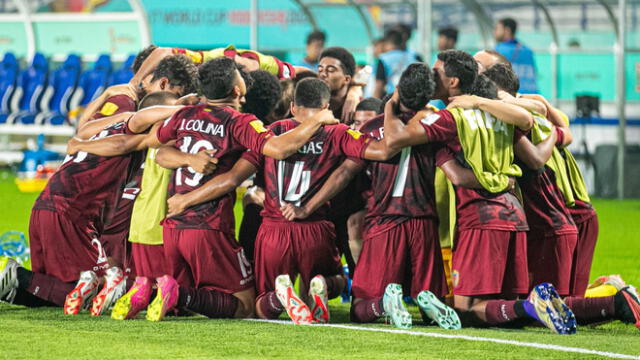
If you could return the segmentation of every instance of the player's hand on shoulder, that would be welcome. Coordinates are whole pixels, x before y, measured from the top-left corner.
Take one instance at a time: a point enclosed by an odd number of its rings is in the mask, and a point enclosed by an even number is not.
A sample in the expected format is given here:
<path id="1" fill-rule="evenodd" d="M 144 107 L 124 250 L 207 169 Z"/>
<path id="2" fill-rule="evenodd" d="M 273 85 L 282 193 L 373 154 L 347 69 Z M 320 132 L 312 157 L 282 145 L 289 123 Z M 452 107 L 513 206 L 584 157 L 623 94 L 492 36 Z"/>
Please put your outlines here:
<path id="1" fill-rule="evenodd" d="M 129 83 L 124 84 L 112 85 L 105 90 L 106 96 L 109 97 L 119 95 L 125 95 L 134 100 L 134 101 L 138 101 L 138 95 L 137 90 L 134 85 Z"/>
<path id="2" fill-rule="evenodd" d="M 81 140 L 75 137 L 73 137 L 67 141 L 67 154 L 72 155 L 76 154 L 78 151 L 78 147 Z"/>
<path id="3" fill-rule="evenodd" d="M 288 203 L 280 207 L 282 214 L 287 220 L 292 221 L 296 219 L 303 219 L 309 216 L 305 208 L 296 206 L 290 203 Z"/>
<path id="4" fill-rule="evenodd" d="M 346 97 L 342 108 L 342 112 L 341 116 L 342 122 L 348 125 L 352 123 L 356 108 L 361 99 L 362 89 L 359 85 L 350 87 Z"/>
<path id="5" fill-rule="evenodd" d="M 194 169 L 196 172 L 201 173 L 207 175 L 213 172 L 217 167 L 218 159 L 214 157 L 217 150 L 201 150 L 200 152 L 191 155 L 188 162 L 190 167 Z"/>
<path id="6" fill-rule="evenodd" d="M 315 120 L 319 122 L 323 125 L 331 125 L 340 123 L 340 121 L 334 117 L 333 113 L 328 109 L 324 109 L 314 115 Z"/>
<path id="7" fill-rule="evenodd" d="M 457 107 L 465 109 L 474 109 L 479 107 L 479 97 L 471 95 L 461 95 L 457 96 L 451 97 L 449 99 L 450 103 L 447 107 L 448 109 Z"/>
<path id="8" fill-rule="evenodd" d="M 187 198 L 185 195 L 180 194 L 176 194 L 167 200 L 167 218 L 175 216 L 183 212 L 188 207 Z"/>

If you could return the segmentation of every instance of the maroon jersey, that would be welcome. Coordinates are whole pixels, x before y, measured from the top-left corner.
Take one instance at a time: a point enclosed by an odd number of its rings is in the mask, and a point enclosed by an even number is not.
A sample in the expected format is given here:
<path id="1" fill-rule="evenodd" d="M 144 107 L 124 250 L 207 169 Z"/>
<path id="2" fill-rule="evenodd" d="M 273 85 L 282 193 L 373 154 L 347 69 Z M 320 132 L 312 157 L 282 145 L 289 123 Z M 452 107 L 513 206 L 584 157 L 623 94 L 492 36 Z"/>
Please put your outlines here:
<path id="1" fill-rule="evenodd" d="M 125 95 L 116 95 L 110 97 L 106 99 L 100 110 L 93 114 L 92 119 L 98 119 L 110 116 L 116 115 L 123 112 L 135 112 L 137 108 L 135 101 L 129 97 Z"/>
<path id="2" fill-rule="evenodd" d="M 126 181 L 132 156 L 103 157 L 79 151 L 77 154 L 67 156 L 64 162 L 48 181 L 47 185 L 34 204 L 34 209 L 43 209 L 57 212 L 78 220 L 93 222 L 97 230 L 101 232 L 104 217 L 116 203 L 118 192 Z M 91 139 L 95 139 L 124 133 L 125 122 L 120 122 L 109 126 Z"/>
<path id="3" fill-rule="evenodd" d="M 461 187 L 455 187 L 456 201 L 457 225 L 458 230 L 479 229 L 510 231 L 525 231 L 529 229 L 522 205 L 512 192 L 492 193 L 483 190 L 469 189 Z M 436 165 L 440 166 L 451 159 L 456 159 L 464 165 L 464 155 L 457 134 L 457 129 L 455 121 L 451 113 L 446 110 L 442 110 L 437 113 L 430 115 L 421 121 L 427 137 L 430 142 L 439 142 L 446 145 L 437 152 Z"/>
<path id="4" fill-rule="evenodd" d="M 187 193 L 199 187 L 215 176 L 230 170 L 247 148 L 260 153 L 267 140 L 273 133 L 264 127 L 261 121 L 251 114 L 243 114 L 229 107 L 215 107 L 204 105 L 186 106 L 177 112 L 158 129 L 157 138 L 163 143 L 176 139 L 175 147 L 186 153 L 195 154 L 203 150 L 217 150 L 215 157 L 219 159 L 216 171 L 208 175 L 199 174 L 189 167 L 177 168 L 169 185 L 169 196 Z M 180 214 L 164 220 L 163 225 L 171 228 L 212 229 L 234 234 L 234 221 L 233 208 L 235 201 L 235 191 L 224 196 L 189 208 Z"/>
<path id="5" fill-rule="evenodd" d="M 435 203 L 434 177 L 435 173 L 434 148 L 431 144 L 419 145 L 421 146 L 407 147 L 391 159 L 385 162 L 376 162 L 372 161 L 367 163 L 367 172 L 370 176 L 372 193 L 368 200 L 366 219 L 366 231 L 371 236 L 387 231 L 395 226 L 413 218 L 437 218 Z M 380 140 L 384 138 L 384 115 L 380 115 L 366 123 L 361 130 L 370 137 Z M 407 121 L 414 114 L 405 114 L 402 120 Z"/>
<path id="6" fill-rule="evenodd" d="M 535 170 L 529 168 L 517 158 L 517 162 L 523 171 L 522 177 L 518 178 L 518 183 L 521 189 L 524 203 L 524 208 L 531 231 L 534 231 L 546 235 L 557 234 L 555 235 L 577 234 L 577 229 L 573 220 L 565 204 L 564 199 L 559 189 L 556 184 L 555 174 L 552 170 L 545 166 L 541 169 Z M 530 131 L 526 132 L 516 129 L 514 135 L 514 145 L 522 136 L 530 136 Z"/>
<path id="7" fill-rule="evenodd" d="M 265 191 L 264 209 L 261 216 L 272 221 L 287 221 L 281 214 L 280 207 L 286 203 L 291 203 L 297 206 L 302 206 L 317 193 L 334 170 L 344 161 L 345 157 L 361 159 L 371 139 L 343 124 L 321 127 L 299 151 L 285 160 L 276 160 L 251 151 L 242 156 L 258 168 L 263 168 L 264 173 Z M 293 119 L 276 121 L 269 128 L 278 135 L 296 128 L 300 123 Z M 326 220 L 329 204 L 325 204 L 303 221 L 313 221 Z"/>

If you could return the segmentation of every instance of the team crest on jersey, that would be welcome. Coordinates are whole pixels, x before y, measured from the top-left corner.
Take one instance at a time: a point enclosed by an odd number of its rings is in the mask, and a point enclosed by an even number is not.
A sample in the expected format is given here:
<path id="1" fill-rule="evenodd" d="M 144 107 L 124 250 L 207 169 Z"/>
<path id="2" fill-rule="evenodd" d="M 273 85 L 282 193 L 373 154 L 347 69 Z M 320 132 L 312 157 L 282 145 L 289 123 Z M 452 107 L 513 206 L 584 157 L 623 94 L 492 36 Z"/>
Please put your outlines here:
<path id="1" fill-rule="evenodd" d="M 459 272 L 457 270 L 453 270 L 452 273 L 451 277 L 452 279 L 452 284 L 454 288 L 457 287 L 459 282 L 460 278 Z"/>
<path id="2" fill-rule="evenodd" d="M 351 129 L 348 129 L 346 132 L 350 135 L 356 140 L 358 140 L 362 135 L 362 133 L 360 131 Z"/>
<path id="3" fill-rule="evenodd" d="M 428 115 L 421 120 L 422 123 L 428 126 L 429 126 L 435 123 L 440 117 L 440 115 L 436 113 L 433 113 Z"/>
<path id="4" fill-rule="evenodd" d="M 104 104 L 99 113 L 105 116 L 110 116 L 114 114 L 119 108 L 117 105 L 111 102 L 108 102 Z"/>
<path id="5" fill-rule="evenodd" d="M 265 128 L 263 123 L 259 120 L 254 120 L 249 123 L 256 132 L 260 133 L 267 132 L 267 129 Z"/>

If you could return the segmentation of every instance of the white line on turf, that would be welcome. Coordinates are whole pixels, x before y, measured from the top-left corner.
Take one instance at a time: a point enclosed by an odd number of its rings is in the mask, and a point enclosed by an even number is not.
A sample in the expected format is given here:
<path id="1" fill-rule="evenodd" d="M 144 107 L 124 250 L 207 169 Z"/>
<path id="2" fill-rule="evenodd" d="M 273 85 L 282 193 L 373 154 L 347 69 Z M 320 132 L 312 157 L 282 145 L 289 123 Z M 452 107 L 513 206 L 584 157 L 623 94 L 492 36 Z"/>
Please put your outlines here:
<path id="1" fill-rule="evenodd" d="M 414 331 L 395 329 L 390 329 L 363 327 L 349 325 L 335 324 L 313 324 L 308 326 L 327 327 L 361 331 L 401 334 L 438 338 L 455 339 L 480 342 L 486 342 L 550 350 L 583 354 L 596 355 L 610 358 L 623 359 L 631 359 L 640 360 L 640 356 L 608 352 L 581 348 L 539 343 L 525 342 L 520 341 L 462 335 L 447 334 L 428 332 Z M 289 325 L 295 325 L 290 321 L 254 319 L 246 319 L 247 321 L 262 322 Z"/>

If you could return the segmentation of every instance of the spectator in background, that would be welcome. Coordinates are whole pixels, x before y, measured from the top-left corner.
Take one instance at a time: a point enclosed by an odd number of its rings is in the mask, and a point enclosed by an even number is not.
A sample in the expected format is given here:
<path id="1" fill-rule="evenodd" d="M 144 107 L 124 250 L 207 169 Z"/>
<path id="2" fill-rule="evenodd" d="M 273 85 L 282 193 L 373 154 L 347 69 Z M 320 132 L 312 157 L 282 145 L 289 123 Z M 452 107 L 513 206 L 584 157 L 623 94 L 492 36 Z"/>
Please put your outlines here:
<path id="1" fill-rule="evenodd" d="M 376 68 L 376 85 L 374 97 L 381 98 L 387 93 L 393 93 L 403 71 L 411 64 L 415 62 L 421 62 L 422 60 L 418 54 L 412 50 L 407 49 L 407 42 L 411 35 L 410 28 L 405 25 L 396 25 L 389 30 L 385 35 L 385 39 L 388 45 L 389 50 L 380 55 Z"/>
<path id="2" fill-rule="evenodd" d="M 367 121 L 373 118 L 379 114 L 379 110 L 381 106 L 382 102 L 380 99 L 374 98 L 366 98 L 357 105 L 352 126 L 355 130 L 359 130 Z"/>
<path id="3" fill-rule="evenodd" d="M 517 22 L 511 18 L 502 18 L 496 25 L 494 31 L 494 36 L 497 43 L 496 50 L 510 61 L 520 81 L 519 93 L 537 93 L 536 70 L 532 50 L 517 40 L 515 37 L 517 29 Z"/>
<path id="4" fill-rule="evenodd" d="M 378 63 L 380 55 L 388 50 L 387 41 L 383 38 L 379 38 L 374 40 L 372 44 L 372 54 L 373 60 L 372 65 L 372 72 L 374 67 Z M 376 79 L 375 75 L 371 74 L 367 80 L 367 84 L 364 90 L 364 97 L 366 98 L 375 96 L 376 83 Z"/>
<path id="5" fill-rule="evenodd" d="M 451 49 L 455 49 L 458 37 L 458 29 L 453 26 L 447 26 L 439 29 L 438 34 L 438 50 L 439 52 Z"/>
<path id="6" fill-rule="evenodd" d="M 322 31 L 317 30 L 312 32 L 307 36 L 306 45 L 306 54 L 305 56 L 298 65 L 309 69 L 317 72 L 318 68 L 320 54 L 321 54 L 324 48 L 326 40 L 326 34 Z"/>

